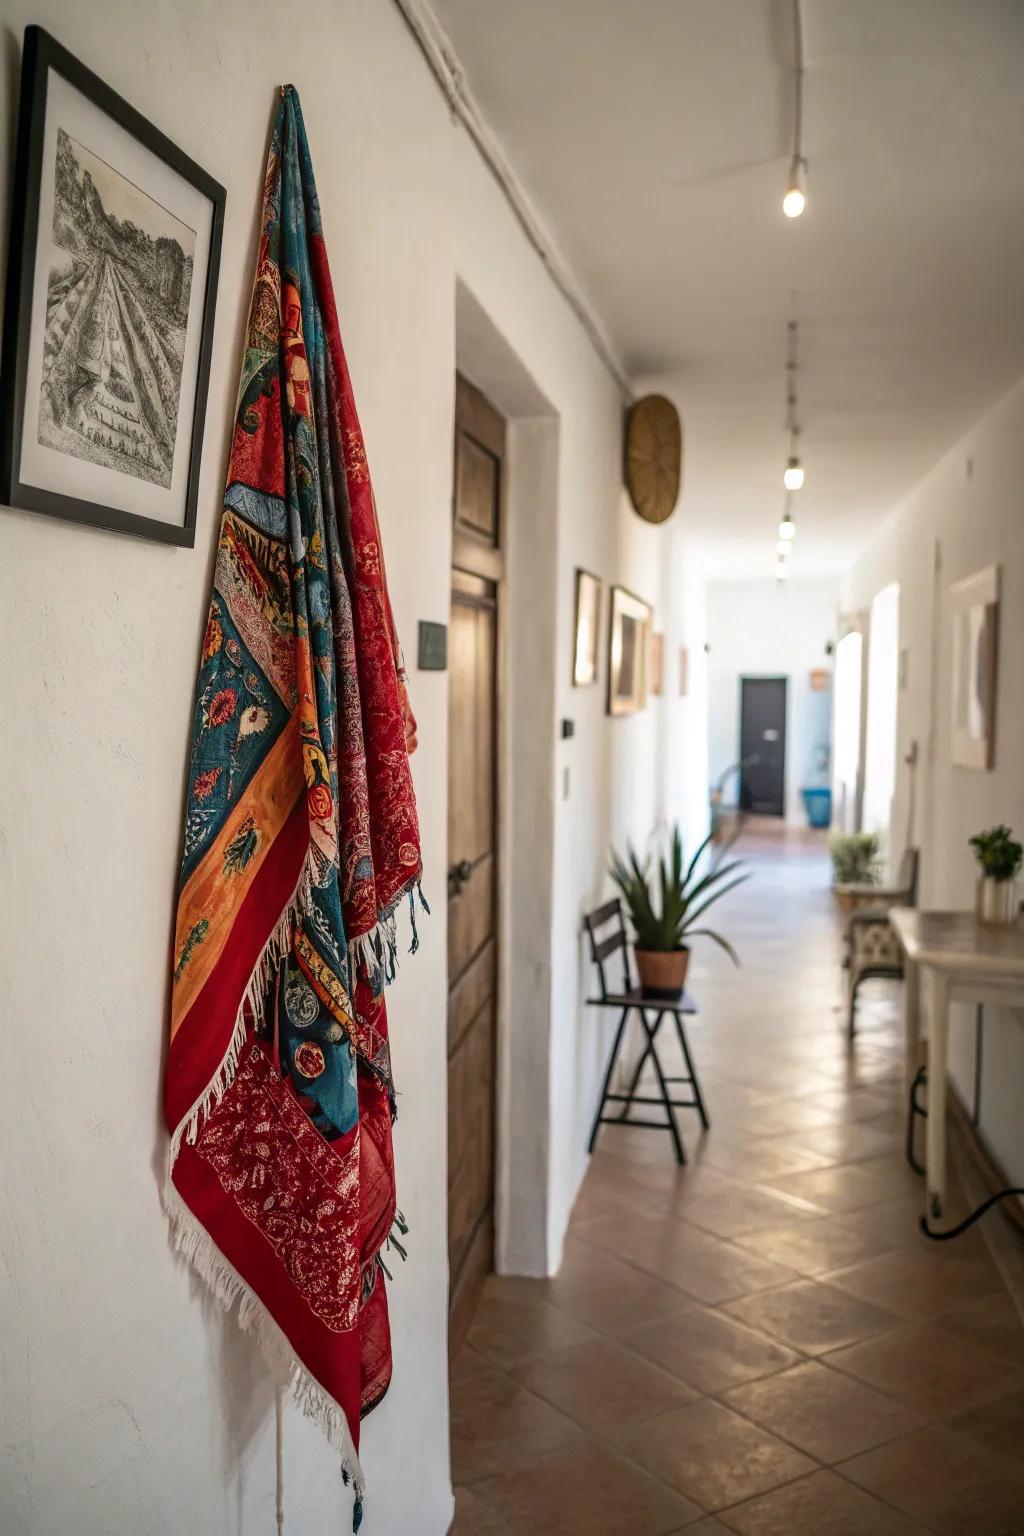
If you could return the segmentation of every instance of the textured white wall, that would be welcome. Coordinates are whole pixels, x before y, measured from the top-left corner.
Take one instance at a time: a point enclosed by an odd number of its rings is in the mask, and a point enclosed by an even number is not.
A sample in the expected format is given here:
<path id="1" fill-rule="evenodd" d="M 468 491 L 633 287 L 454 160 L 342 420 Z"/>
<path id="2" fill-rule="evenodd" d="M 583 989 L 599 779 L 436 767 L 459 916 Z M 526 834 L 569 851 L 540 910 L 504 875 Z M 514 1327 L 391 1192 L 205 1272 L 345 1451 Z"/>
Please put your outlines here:
<path id="1" fill-rule="evenodd" d="M 1024 620 L 1024 526 L 1020 489 L 1024 476 L 1024 380 L 941 460 L 843 580 L 843 606 L 850 610 L 867 608 L 875 594 L 892 580 L 900 583 L 900 640 L 907 653 L 907 685 L 899 694 L 898 769 L 893 825 L 899 830 L 908 822 L 909 778 L 902 760 L 913 740 L 919 743 L 916 832 L 922 847 L 922 902 L 933 907 L 963 909 L 972 906 L 975 864 L 966 841 L 973 832 L 1002 821 L 1024 832 Z M 950 754 L 951 685 L 950 584 L 997 561 L 1002 566 L 996 762 L 991 772 L 955 767 Z M 982 1085 L 982 1132 L 1015 1183 L 1024 1182 L 1024 1034 L 1019 1017 L 987 1008 Z M 959 1008 L 951 1040 L 953 1076 L 968 1105 L 974 1100 L 974 1011 Z"/>
<path id="2" fill-rule="evenodd" d="M 582 1139 L 602 1050 L 595 1022 L 582 1014 L 579 913 L 601 894 L 608 838 L 646 834 L 659 810 L 658 750 L 671 706 L 619 723 L 604 718 L 602 688 L 576 693 L 567 683 L 574 565 L 582 563 L 659 601 L 677 532 L 641 526 L 620 495 L 621 405 L 612 384 L 442 99 L 396 9 L 386 0 L 311 0 L 298 11 L 262 0 L 91 0 L 5 0 L 0 165 L 10 165 L 21 28 L 40 21 L 228 187 L 228 200 L 195 551 L 189 553 L 0 509 L 0 925 L 0 1008 L 10 1051 L 0 1104 L 0 1527 L 6 1536 L 181 1536 L 182 1531 L 247 1536 L 273 1531 L 273 1415 L 268 1377 L 251 1342 L 214 1311 L 169 1252 L 157 1194 L 164 1142 L 158 1126 L 170 931 L 191 698 L 237 381 L 273 90 L 284 79 L 299 86 L 311 140 L 343 327 L 373 470 L 399 628 L 413 652 L 417 619 L 447 620 L 456 280 L 463 278 L 559 417 L 554 646 L 546 651 L 547 729 L 571 713 L 578 733 L 554 753 L 554 837 L 550 1092 L 534 1102 L 551 1144 L 537 1197 L 547 1214 L 541 1263 L 554 1263 L 583 1164 Z M 413 674 L 421 747 L 414 764 L 433 914 L 417 959 L 404 962 L 391 1000 L 396 1074 L 402 1093 L 395 1141 L 401 1202 L 412 1224 L 410 1260 L 392 1289 L 396 1384 L 364 1428 L 368 1536 L 442 1536 L 450 1517 L 446 1403 L 445 1050 L 446 676 Z M 329 1448 L 289 1407 L 285 1424 L 287 1530 L 343 1529 L 348 1507 Z M 571 769 L 569 800 L 561 799 L 561 768 Z M 510 1084 L 528 1103 L 536 1083 Z"/>
<path id="3" fill-rule="evenodd" d="M 556 855 L 553 941 L 552 1034 L 550 1100 L 553 1129 L 549 1218 L 549 1268 L 558 1264 L 567 1219 L 586 1165 L 586 1142 L 616 1019 L 605 1010 L 584 1008 L 595 984 L 592 966 L 579 938 L 581 917 L 613 893 L 607 874 L 609 849 L 630 839 L 642 850 L 663 830 L 666 817 L 681 821 L 691 848 L 704 833 L 707 820 L 705 719 L 701 705 L 703 681 L 703 585 L 695 572 L 685 532 L 685 496 L 673 521 L 656 529 L 628 514 L 614 522 L 596 520 L 587 499 L 574 502 L 573 520 L 559 528 L 563 546 L 579 552 L 562 558 L 557 655 L 572 657 L 572 571 L 578 563 L 605 580 L 599 684 L 587 689 L 572 688 L 569 665 L 560 666 L 557 681 L 557 715 L 575 719 L 576 735 L 558 744 Z M 665 633 L 664 693 L 638 714 L 610 719 L 605 714 L 607 674 L 606 639 L 611 582 L 628 587 L 654 606 L 654 631 Z M 692 683 L 686 700 L 678 695 L 678 646 L 689 643 Z M 618 473 L 619 443 L 609 438 L 599 473 L 610 478 Z"/>
<path id="4" fill-rule="evenodd" d="M 807 822 L 799 791 L 811 781 L 815 745 L 830 733 L 829 696 L 811 692 L 809 676 L 811 669 L 831 670 L 833 664 L 824 647 L 836 638 L 838 583 L 828 578 L 814 580 L 790 580 L 781 585 L 773 579 L 709 582 L 707 592 L 709 722 L 708 767 L 712 783 L 740 757 L 740 677 L 745 676 L 787 676 L 786 819 L 798 825 Z M 734 777 L 727 786 L 726 802 L 735 803 L 739 785 Z M 812 782 L 828 782 L 819 774 Z"/>

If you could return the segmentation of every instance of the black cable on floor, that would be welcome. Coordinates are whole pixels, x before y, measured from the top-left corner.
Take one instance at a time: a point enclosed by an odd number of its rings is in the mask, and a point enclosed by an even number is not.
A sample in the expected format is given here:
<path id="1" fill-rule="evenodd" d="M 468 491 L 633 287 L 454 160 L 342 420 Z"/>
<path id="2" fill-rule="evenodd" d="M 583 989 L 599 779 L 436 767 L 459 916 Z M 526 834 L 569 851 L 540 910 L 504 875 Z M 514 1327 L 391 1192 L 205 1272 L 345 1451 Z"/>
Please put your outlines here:
<path id="1" fill-rule="evenodd" d="M 1014 1196 L 1024 1198 L 1024 1188 L 1016 1188 L 1011 1187 L 1002 1190 L 992 1195 L 956 1226 L 947 1231 L 937 1232 L 930 1229 L 926 1215 L 920 1218 L 920 1229 L 927 1238 L 934 1241 L 949 1241 L 961 1235 L 1003 1199 Z"/>
<path id="2" fill-rule="evenodd" d="M 924 1085 L 926 1078 L 926 1070 L 923 1066 L 918 1068 L 910 1088 L 905 1153 L 907 1162 L 913 1171 L 920 1176 L 924 1176 L 925 1168 L 917 1161 L 914 1151 L 914 1131 L 917 1116 L 927 1120 L 928 1110 L 920 1104 L 918 1097 L 919 1089 Z"/>

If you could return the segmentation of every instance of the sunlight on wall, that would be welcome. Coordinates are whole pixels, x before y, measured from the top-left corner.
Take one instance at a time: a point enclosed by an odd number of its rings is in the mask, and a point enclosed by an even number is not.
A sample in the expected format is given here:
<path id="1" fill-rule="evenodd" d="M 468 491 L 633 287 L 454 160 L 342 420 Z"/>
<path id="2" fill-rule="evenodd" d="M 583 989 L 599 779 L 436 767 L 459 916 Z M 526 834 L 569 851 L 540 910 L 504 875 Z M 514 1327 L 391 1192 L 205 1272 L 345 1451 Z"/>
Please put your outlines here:
<path id="1" fill-rule="evenodd" d="M 834 726 L 834 824 L 838 830 L 847 833 L 856 830 L 858 780 L 860 771 L 860 747 L 863 655 L 863 635 L 858 631 L 851 631 L 840 640 L 836 650 Z"/>
<path id="2" fill-rule="evenodd" d="M 888 851 L 896 773 L 896 744 L 899 660 L 899 584 L 893 583 L 877 593 L 872 602 L 868 657 L 868 687 L 863 824 L 864 830 L 878 833 L 884 851 Z"/>

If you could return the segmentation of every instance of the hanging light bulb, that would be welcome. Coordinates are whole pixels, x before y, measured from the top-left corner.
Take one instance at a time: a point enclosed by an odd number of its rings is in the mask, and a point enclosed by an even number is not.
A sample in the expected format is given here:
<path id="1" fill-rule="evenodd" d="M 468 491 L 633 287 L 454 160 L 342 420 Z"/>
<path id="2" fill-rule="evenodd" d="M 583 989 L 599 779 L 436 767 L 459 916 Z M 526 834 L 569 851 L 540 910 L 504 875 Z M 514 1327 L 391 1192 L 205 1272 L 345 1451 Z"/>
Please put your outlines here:
<path id="1" fill-rule="evenodd" d="M 791 545 L 790 539 L 780 538 L 776 546 L 776 554 L 780 560 L 784 560 L 790 551 Z"/>
<path id="2" fill-rule="evenodd" d="M 784 473 L 784 486 L 789 491 L 797 491 L 803 486 L 805 477 L 804 469 L 798 456 L 794 454 L 789 457 Z"/>
<path id="3" fill-rule="evenodd" d="M 796 533 L 796 529 L 795 524 L 790 513 L 787 509 L 781 522 L 778 531 L 780 547 L 785 543 L 786 544 L 795 539 Z"/>
<path id="4" fill-rule="evenodd" d="M 795 156 L 791 164 L 789 183 L 782 202 L 783 211 L 786 217 L 793 219 L 800 217 L 806 208 L 805 180 L 804 169 L 805 163 L 801 157 Z"/>
<path id="5" fill-rule="evenodd" d="M 805 64 L 801 7 L 801 0 L 792 0 L 794 75 L 792 156 L 788 183 L 782 205 L 785 216 L 793 220 L 803 214 L 806 204 L 806 183 L 807 161 L 803 153 L 803 105 Z"/>

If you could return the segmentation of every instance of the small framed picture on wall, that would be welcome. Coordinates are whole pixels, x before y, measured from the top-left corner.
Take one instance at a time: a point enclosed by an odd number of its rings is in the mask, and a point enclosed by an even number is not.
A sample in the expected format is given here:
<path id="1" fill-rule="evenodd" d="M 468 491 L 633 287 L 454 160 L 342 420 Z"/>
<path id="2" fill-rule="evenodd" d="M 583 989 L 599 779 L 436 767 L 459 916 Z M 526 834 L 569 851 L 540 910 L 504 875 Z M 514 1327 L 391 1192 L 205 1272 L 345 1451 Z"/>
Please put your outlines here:
<path id="1" fill-rule="evenodd" d="M 603 584 L 599 578 L 582 569 L 576 569 L 573 686 L 588 686 L 597 683 L 599 640 Z"/>
<path id="2" fill-rule="evenodd" d="M 0 385 L 0 496 L 11 506 L 180 545 L 193 546 L 225 198 L 222 186 L 39 26 L 25 32 Z"/>
<path id="3" fill-rule="evenodd" d="M 609 629 L 609 648 L 608 713 L 614 717 L 629 714 L 645 708 L 648 691 L 648 666 L 652 609 L 648 604 L 622 587 L 613 586 L 611 597 L 611 619 Z"/>
<path id="4" fill-rule="evenodd" d="M 652 633 L 650 637 L 650 677 L 649 690 L 652 696 L 662 696 L 664 683 L 664 652 L 665 646 L 663 633 Z"/>

